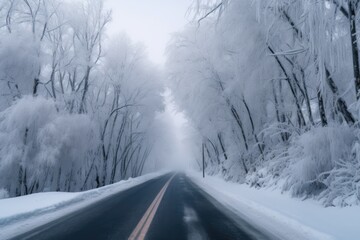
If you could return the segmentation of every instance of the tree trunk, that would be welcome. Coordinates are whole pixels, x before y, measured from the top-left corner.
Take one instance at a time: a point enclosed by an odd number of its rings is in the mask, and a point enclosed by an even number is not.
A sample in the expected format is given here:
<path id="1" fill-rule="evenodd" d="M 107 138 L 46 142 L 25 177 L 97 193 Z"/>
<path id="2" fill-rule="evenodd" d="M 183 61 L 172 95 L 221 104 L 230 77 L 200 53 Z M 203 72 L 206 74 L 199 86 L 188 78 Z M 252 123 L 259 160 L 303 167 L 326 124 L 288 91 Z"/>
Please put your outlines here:
<path id="1" fill-rule="evenodd" d="M 216 145 L 208 138 L 209 139 L 207 139 L 210 144 L 212 147 L 214 151 L 216 158 L 217 164 L 220 165 L 220 156 L 219 151 Z"/>
<path id="2" fill-rule="evenodd" d="M 322 94 L 320 89 L 318 87 L 317 92 L 318 103 L 319 109 L 319 113 L 321 121 L 323 127 L 327 126 L 328 122 L 326 116 L 325 108 Z"/>
<path id="3" fill-rule="evenodd" d="M 54 66 L 52 69 L 52 70 L 50 78 L 52 93 L 53 96 L 51 96 L 55 99 L 56 99 L 56 95 L 55 84 L 55 70 L 56 70 Z"/>
<path id="4" fill-rule="evenodd" d="M 313 117 L 312 110 L 310 102 L 310 100 L 307 87 L 305 79 L 305 74 L 303 69 L 301 69 L 301 73 L 303 85 L 305 96 L 305 100 L 307 107 L 308 111 L 309 119 L 312 125 L 316 124 L 315 123 Z"/>
<path id="5" fill-rule="evenodd" d="M 334 80 L 332 78 L 330 73 L 326 67 L 325 68 L 326 78 L 326 82 L 327 82 L 330 89 L 336 97 L 337 98 L 336 103 L 338 109 L 342 114 L 345 120 L 349 125 L 353 125 L 355 123 L 355 119 L 352 114 L 352 113 L 348 111 L 348 107 L 344 99 L 341 98 L 337 87 L 335 84 Z"/>
<path id="6" fill-rule="evenodd" d="M 279 105 L 279 101 L 277 95 L 275 86 L 274 81 L 272 81 L 272 85 L 274 98 L 274 103 L 276 116 L 278 123 L 284 123 L 285 121 L 285 116 L 284 118 L 282 113 L 280 116 Z M 282 132 L 281 133 L 281 137 L 283 142 L 286 142 L 288 139 L 286 133 Z"/>
<path id="7" fill-rule="evenodd" d="M 251 113 L 246 101 L 245 100 L 244 96 L 243 98 L 243 102 L 247 111 L 251 125 L 252 129 L 252 132 L 256 141 L 256 143 L 258 146 L 258 148 L 262 156 L 262 158 L 264 158 L 263 153 L 263 145 L 259 142 L 257 134 L 256 135 L 253 119 Z"/>
<path id="8" fill-rule="evenodd" d="M 233 105 L 230 106 L 230 107 L 232 114 L 236 121 L 241 131 L 242 136 L 244 141 L 245 148 L 248 152 L 249 149 L 247 141 L 247 139 L 243 125 L 243 124 L 239 115 L 237 112 L 237 111 Z"/>
<path id="9" fill-rule="evenodd" d="M 349 0 L 349 13 L 350 29 L 351 45 L 352 49 L 353 67 L 355 82 L 356 98 L 359 99 L 360 97 L 360 75 L 359 56 L 359 52 L 357 39 L 356 16 L 356 2 L 359 2 L 357 1 Z"/>
<path id="10" fill-rule="evenodd" d="M 221 147 L 225 160 L 229 159 L 228 158 L 226 152 L 225 147 L 223 142 L 221 133 L 218 133 L 218 137 L 219 143 Z"/>
<path id="11" fill-rule="evenodd" d="M 204 150 L 205 146 L 204 148 L 204 143 L 202 143 L 202 166 L 203 178 L 205 178 L 205 152 L 204 154 L 205 148 Z"/>
<path id="12" fill-rule="evenodd" d="M 89 82 L 91 67 L 89 66 L 88 65 L 84 79 L 84 85 L 83 94 L 81 100 L 80 106 L 79 113 L 85 113 L 86 111 L 85 100 L 86 102 L 86 97 L 88 90 L 89 86 Z"/>
<path id="13" fill-rule="evenodd" d="M 38 86 L 40 82 L 38 78 L 34 78 L 33 92 L 33 96 L 37 96 L 38 88 Z"/>
<path id="14" fill-rule="evenodd" d="M 22 194 L 23 177 L 23 167 L 20 163 L 18 174 L 18 187 L 16 189 L 16 196 L 21 196 Z"/>

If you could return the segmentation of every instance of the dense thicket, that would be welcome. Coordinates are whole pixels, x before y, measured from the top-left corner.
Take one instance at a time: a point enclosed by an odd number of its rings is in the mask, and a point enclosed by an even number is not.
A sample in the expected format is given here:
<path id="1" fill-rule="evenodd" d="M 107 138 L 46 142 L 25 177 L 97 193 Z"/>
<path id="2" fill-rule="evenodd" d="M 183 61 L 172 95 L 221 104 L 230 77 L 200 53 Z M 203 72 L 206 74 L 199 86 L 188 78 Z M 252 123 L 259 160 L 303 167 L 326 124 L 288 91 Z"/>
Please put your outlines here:
<path id="1" fill-rule="evenodd" d="M 123 179 L 140 175 L 154 143 L 153 134 L 157 130 L 149 130 L 154 124 L 156 112 L 162 109 L 162 89 L 159 71 L 148 61 L 143 46 L 132 43 L 126 36 L 120 35 L 115 39 L 105 41 L 106 27 L 111 19 L 111 13 L 104 10 L 102 1 L 94 0 L 76 1 L 50 0 L 1 0 L 0 5 L 0 186 L 8 191 L 11 197 L 43 191 L 69 191 L 82 190 L 102 186 Z"/>
<path id="2" fill-rule="evenodd" d="M 182 32 L 175 35 L 168 49 L 168 63 L 169 83 L 174 93 L 177 104 L 184 110 L 196 128 L 204 148 L 207 172 L 214 174 L 220 173 L 227 178 L 247 183 L 259 187 L 275 184 L 299 196 L 315 196 L 323 201 L 325 205 L 343 205 L 359 203 L 360 197 L 359 106 L 360 72 L 359 64 L 358 31 L 360 20 L 360 6 L 357 0 L 323 0 L 319 1 L 307 0 L 296 1 L 284 0 L 240 0 L 199 1 L 193 3 L 197 19 Z M 201 160 L 201 145 L 197 160 Z"/>

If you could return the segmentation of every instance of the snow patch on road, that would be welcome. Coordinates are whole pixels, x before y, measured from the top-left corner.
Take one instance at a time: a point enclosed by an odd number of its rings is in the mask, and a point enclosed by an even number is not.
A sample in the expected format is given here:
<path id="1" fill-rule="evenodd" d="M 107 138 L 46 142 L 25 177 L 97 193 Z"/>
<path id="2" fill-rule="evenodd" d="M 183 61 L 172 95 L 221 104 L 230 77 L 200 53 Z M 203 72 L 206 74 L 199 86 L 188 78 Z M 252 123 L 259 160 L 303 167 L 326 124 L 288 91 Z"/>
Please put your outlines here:
<path id="1" fill-rule="evenodd" d="M 82 192 L 71 193 L 55 192 L 39 193 L 20 197 L 4 199 L 0 199 L 0 239 L 5 239 L 13 237 L 19 234 L 23 233 L 80 209 L 112 195 L 141 184 L 147 181 L 162 176 L 168 172 L 164 172 L 151 173 L 137 178 L 133 178 L 100 188 Z"/>
<path id="2" fill-rule="evenodd" d="M 191 240 L 208 239 L 207 235 L 206 234 L 199 221 L 199 219 L 195 210 L 192 208 L 188 206 L 184 206 L 184 222 L 186 223 L 188 235 L 188 239 Z"/>
<path id="3" fill-rule="evenodd" d="M 260 189 L 250 188 L 249 185 L 227 182 L 219 177 L 206 176 L 204 180 L 198 172 L 188 172 L 187 176 L 206 192 L 228 208 L 237 215 L 241 216 L 245 220 L 252 224 L 267 231 L 281 239 L 304 240 L 308 239 L 311 240 L 320 239 L 318 240 L 343 239 L 352 240 L 359 239 L 360 233 L 360 229 L 359 225 L 360 219 L 360 207 L 356 206 L 343 208 L 337 207 L 332 207 L 324 208 L 320 203 L 313 200 L 302 201 L 291 197 L 288 193 L 282 193 L 277 189 Z"/>

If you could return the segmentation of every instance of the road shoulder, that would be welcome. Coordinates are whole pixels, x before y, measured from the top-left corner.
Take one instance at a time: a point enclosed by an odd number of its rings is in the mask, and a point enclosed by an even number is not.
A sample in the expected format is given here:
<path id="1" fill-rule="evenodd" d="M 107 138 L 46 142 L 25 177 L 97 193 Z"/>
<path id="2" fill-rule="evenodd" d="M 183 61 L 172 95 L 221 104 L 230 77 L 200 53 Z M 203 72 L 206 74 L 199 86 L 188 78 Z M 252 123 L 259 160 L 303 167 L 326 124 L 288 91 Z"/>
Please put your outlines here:
<path id="1" fill-rule="evenodd" d="M 121 181 L 117 183 L 100 188 L 82 192 L 72 193 L 40 193 L 21 197 L 5 199 L 0 200 L 0 239 L 8 239 L 29 231 L 33 229 L 63 217 L 81 209 L 103 200 L 113 195 L 139 185 L 156 178 L 166 175 L 169 172 L 159 172 L 144 175 L 140 177 L 131 179 L 125 181 Z"/>
<path id="2" fill-rule="evenodd" d="M 249 188 L 236 183 L 230 183 L 216 177 L 207 176 L 204 180 L 198 172 L 187 172 L 187 177 L 212 198 L 222 206 L 229 210 L 226 212 L 234 219 L 241 219 L 258 229 L 273 236 L 278 239 L 307 240 L 312 240 L 316 239 L 329 240 L 334 239 L 333 237 L 309 226 L 299 221 L 269 207 L 261 204 L 261 201 L 256 201 L 256 196 L 252 199 L 243 188 Z M 266 198 L 266 194 L 264 194 L 262 198 Z M 253 189 L 249 191 L 258 191 Z"/>

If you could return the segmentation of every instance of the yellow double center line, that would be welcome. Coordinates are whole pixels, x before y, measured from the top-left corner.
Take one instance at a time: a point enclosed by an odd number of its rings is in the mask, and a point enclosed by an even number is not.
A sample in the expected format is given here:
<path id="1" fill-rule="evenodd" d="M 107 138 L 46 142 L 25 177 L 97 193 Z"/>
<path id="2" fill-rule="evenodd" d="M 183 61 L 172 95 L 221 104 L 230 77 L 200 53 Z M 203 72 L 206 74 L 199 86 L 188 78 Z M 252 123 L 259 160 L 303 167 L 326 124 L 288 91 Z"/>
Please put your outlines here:
<path id="1" fill-rule="evenodd" d="M 145 239 L 145 237 L 154 218 L 156 212 L 167 189 L 171 181 L 174 177 L 176 175 L 173 175 L 166 183 L 164 186 L 153 201 L 133 231 L 128 239 L 129 240 L 141 240 Z"/>

